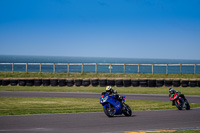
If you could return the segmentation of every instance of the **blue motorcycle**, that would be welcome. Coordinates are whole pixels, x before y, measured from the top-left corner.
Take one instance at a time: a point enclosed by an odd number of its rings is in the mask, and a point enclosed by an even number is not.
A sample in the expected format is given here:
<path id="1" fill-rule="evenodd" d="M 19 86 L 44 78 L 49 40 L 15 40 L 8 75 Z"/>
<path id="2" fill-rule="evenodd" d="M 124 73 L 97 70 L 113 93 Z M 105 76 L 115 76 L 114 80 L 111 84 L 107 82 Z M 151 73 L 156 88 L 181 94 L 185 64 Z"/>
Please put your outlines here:
<path id="1" fill-rule="evenodd" d="M 101 95 L 100 102 L 100 104 L 102 104 L 104 111 L 105 114 L 109 117 L 113 117 L 115 115 L 120 115 L 124 114 L 126 116 L 130 116 L 132 115 L 132 111 L 130 107 L 126 104 L 124 103 L 125 101 L 125 96 L 122 97 L 122 103 L 118 100 L 114 97 L 116 96 L 109 96 L 107 92 L 103 92 Z"/>

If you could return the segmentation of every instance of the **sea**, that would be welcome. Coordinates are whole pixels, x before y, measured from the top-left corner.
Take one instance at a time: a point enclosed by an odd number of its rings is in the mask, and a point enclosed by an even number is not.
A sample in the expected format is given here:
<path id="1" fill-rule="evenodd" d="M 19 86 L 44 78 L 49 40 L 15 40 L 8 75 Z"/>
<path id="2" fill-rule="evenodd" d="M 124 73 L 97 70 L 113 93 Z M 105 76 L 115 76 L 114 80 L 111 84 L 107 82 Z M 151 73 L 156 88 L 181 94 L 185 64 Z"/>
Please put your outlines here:
<path id="1" fill-rule="evenodd" d="M 173 59 L 156 59 L 134 58 L 116 58 L 94 57 L 80 57 L 58 56 L 37 56 L 15 55 L 0 55 L 0 71 L 8 71 L 25 72 L 23 71 L 32 72 L 68 72 L 72 73 L 77 72 L 87 72 L 110 73 L 159 73 L 163 74 L 168 73 L 168 74 L 173 73 L 178 74 L 182 73 L 183 74 L 200 74 L 200 60 Z M 16 63 L 71 63 L 71 65 L 64 65 L 60 64 L 54 66 L 50 64 L 42 64 L 40 67 L 40 64 L 28 64 L 26 67 L 26 64 L 14 64 Z M 2 64 L 4 63 L 14 63 L 13 67 L 12 64 Z M 83 63 L 88 63 L 85 65 L 79 65 Z M 163 64 L 168 64 L 168 66 L 166 65 L 160 65 Z M 77 66 L 76 63 L 80 63 Z M 151 64 L 157 64 L 152 66 Z M 106 64 L 104 66 L 104 63 L 108 63 Z M 89 63 L 93 63 L 94 64 L 89 64 Z M 135 65 L 130 65 L 130 64 L 134 64 Z M 141 65 L 136 65 L 136 64 L 140 64 Z M 111 66 L 109 65 L 107 64 L 111 64 Z M 184 64 L 182 65 L 179 64 Z"/>

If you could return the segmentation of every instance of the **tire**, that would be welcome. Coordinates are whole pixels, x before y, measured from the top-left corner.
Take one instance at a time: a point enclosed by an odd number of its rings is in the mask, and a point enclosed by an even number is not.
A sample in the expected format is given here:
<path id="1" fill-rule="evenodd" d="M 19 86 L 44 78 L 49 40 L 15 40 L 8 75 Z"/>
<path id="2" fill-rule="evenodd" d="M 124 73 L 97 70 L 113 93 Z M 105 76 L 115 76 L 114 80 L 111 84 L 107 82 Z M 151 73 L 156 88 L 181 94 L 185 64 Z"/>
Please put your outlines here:
<path id="1" fill-rule="evenodd" d="M 50 79 L 43 79 L 43 86 L 49 86 L 50 84 Z"/>
<path id="2" fill-rule="evenodd" d="M 197 80 L 198 87 L 200 87 L 200 80 Z"/>
<path id="3" fill-rule="evenodd" d="M 53 87 L 58 86 L 58 79 L 50 79 L 50 82 L 51 86 L 55 86 Z"/>
<path id="4" fill-rule="evenodd" d="M 74 80 L 72 79 L 68 79 L 66 80 L 66 84 L 69 88 L 70 87 L 74 86 Z"/>
<path id="5" fill-rule="evenodd" d="M 130 87 L 131 85 L 131 80 L 129 79 L 124 79 L 124 87 Z"/>
<path id="6" fill-rule="evenodd" d="M 176 106 L 179 110 L 182 110 L 182 104 L 177 104 L 179 103 L 175 102 Z"/>
<path id="7" fill-rule="evenodd" d="M 117 79 L 116 78 L 115 83 L 117 87 L 122 87 L 123 85 L 123 80 L 121 79 Z"/>
<path id="8" fill-rule="evenodd" d="M 167 88 L 168 87 L 172 86 L 172 84 L 173 84 L 171 79 L 165 79 L 164 84 Z"/>
<path id="9" fill-rule="evenodd" d="M 143 87 L 148 87 L 148 80 L 146 79 L 140 79 L 139 82 L 140 86 Z"/>
<path id="10" fill-rule="evenodd" d="M 188 101 L 186 100 L 185 99 L 186 109 L 186 110 L 190 110 L 190 106 Z"/>
<path id="11" fill-rule="evenodd" d="M 92 86 L 96 87 L 97 86 L 99 85 L 99 80 L 97 79 L 91 79 L 91 82 Z"/>
<path id="12" fill-rule="evenodd" d="M 32 79 L 27 79 L 26 82 L 26 86 L 33 86 L 34 82 L 34 80 Z"/>
<path id="13" fill-rule="evenodd" d="M 148 82 L 148 86 L 151 87 L 155 87 L 156 85 L 156 80 L 154 79 L 149 79 Z"/>
<path id="14" fill-rule="evenodd" d="M 139 80 L 137 79 L 133 79 L 132 78 L 131 83 L 133 87 L 138 87 L 139 85 Z"/>
<path id="15" fill-rule="evenodd" d="M 10 85 L 13 86 L 17 86 L 18 82 L 18 80 L 16 79 L 11 79 L 10 81 Z"/>
<path id="16" fill-rule="evenodd" d="M 10 80 L 8 79 L 3 79 L 2 82 L 2 86 L 8 86 L 10 84 Z"/>
<path id="17" fill-rule="evenodd" d="M 104 109 L 104 113 L 109 117 L 113 117 L 114 115 L 115 108 L 112 106 L 111 107 L 111 111 L 110 108 L 107 106 L 102 109 Z"/>
<path id="18" fill-rule="evenodd" d="M 173 80 L 173 86 L 176 87 L 180 87 L 181 83 L 180 84 L 180 79 L 177 79 Z"/>
<path id="19" fill-rule="evenodd" d="M 42 84 L 42 79 L 34 79 L 34 86 L 41 86 Z"/>
<path id="20" fill-rule="evenodd" d="M 2 84 L 2 79 L 0 79 L 0 87 Z"/>
<path id="21" fill-rule="evenodd" d="M 115 80 L 113 79 L 107 79 L 107 85 L 110 86 L 115 86 L 116 84 L 115 85 Z"/>
<path id="22" fill-rule="evenodd" d="M 60 87 L 66 86 L 66 79 L 59 79 L 58 83 Z"/>
<path id="23" fill-rule="evenodd" d="M 163 87 L 164 83 L 164 79 L 160 79 L 156 80 L 156 87 Z"/>
<path id="24" fill-rule="evenodd" d="M 86 87 L 90 85 L 90 79 L 83 79 L 83 86 Z"/>
<path id="25" fill-rule="evenodd" d="M 99 79 L 99 81 L 100 87 L 104 87 L 107 86 L 107 79 Z"/>
<path id="26" fill-rule="evenodd" d="M 183 81 L 182 79 L 181 86 L 184 87 L 188 87 L 189 81 L 190 80 L 185 79 Z"/>
<path id="27" fill-rule="evenodd" d="M 26 79 L 20 79 L 18 82 L 19 86 L 25 86 L 26 84 Z"/>
<path id="28" fill-rule="evenodd" d="M 182 106 L 180 104 L 177 108 L 180 110 L 182 110 Z"/>
<path id="29" fill-rule="evenodd" d="M 190 80 L 190 87 L 196 87 L 197 85 L 197 80 Z"/>
<path id="30" fill-rule="evenodd" d="M 130 107 L 126 104 L 124 104 L 125 106 L 125 111 L 123 111 L 123 114 L 126 116 L 132 116 L 132 111 Z"/>
<path id="31" fill-rule="evenodd" d="M 75 85 L 78 87 L 82 86 L 82 84 L 83 80 L 81 79 L 75 79 Z"/>

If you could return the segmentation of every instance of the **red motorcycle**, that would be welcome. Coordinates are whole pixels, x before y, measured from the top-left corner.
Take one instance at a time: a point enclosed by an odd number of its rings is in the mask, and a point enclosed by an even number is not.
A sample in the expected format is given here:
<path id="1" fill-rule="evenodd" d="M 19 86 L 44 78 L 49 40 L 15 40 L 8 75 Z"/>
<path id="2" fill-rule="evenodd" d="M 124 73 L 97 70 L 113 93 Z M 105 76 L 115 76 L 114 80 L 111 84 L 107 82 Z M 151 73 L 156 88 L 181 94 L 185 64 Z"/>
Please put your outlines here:
<path id="1" fill-rule="evenodd" d="M 176 93 L 172 94 L 171 93 L 170 101 L 172 101 L 180 111 L 181 110 L 184 108 L 187 110 L 190 110 L 190 106 L 189 103 L 183 94 L 180 95 L 180 96 Z"/>

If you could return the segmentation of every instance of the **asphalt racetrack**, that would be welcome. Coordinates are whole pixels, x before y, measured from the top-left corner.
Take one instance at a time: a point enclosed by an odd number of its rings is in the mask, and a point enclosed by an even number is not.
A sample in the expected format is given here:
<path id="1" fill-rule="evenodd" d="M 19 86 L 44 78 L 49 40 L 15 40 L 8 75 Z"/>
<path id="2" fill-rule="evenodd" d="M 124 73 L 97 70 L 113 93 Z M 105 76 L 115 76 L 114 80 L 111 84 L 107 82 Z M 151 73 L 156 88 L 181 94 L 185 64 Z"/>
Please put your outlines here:
<path id="1" fill-rule="evenodd" d="M 146 130 L 168 130 L 191 129 L 200 129 L 200 109 L 182 110 L 172 110 L 150 111 L 133 111 L 132 117 L 118 116 L 112 118 L 108 118 L 103 112 L 95 113 L 83 113 L 59 114 L 35 115 L 28 115 L 6 116 L 0 116 L 0 132 L 5 133 L 104 133 L 108 132 L 113 133 L 122 133 L 135 131 Z M 0 93 L 0 97 L 36 97 L 56 97 L 93 98 L 99 98 L 101 94 L 93 93 L 64 93 L 42 92 L 10 92 L 4 91 Z M 155 100 L 167 101 L 170 99 L 165 95 L 150 95 L 126 94 L 126 99 Z M 191 104 L 193 102 L 200 103 L 200 96 L 186 96 L 186 97 Z"/>

